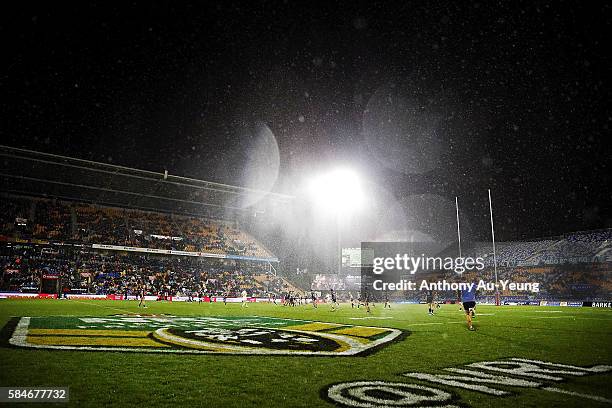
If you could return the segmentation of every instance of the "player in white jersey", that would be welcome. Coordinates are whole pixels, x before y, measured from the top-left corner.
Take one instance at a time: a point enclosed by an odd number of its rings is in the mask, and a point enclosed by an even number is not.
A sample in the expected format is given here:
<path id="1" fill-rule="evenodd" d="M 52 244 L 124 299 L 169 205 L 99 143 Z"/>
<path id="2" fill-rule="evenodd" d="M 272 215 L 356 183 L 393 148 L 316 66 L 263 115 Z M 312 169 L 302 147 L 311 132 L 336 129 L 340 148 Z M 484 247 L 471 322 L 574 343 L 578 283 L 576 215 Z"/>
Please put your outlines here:
<path id="1" fill-rule="evenodd" d="M 242 298 L 241 303 L 241 307 L 248 307 L 247 296 L 248 296 L 246 290 L 243 290 L 241 293 Z"/>

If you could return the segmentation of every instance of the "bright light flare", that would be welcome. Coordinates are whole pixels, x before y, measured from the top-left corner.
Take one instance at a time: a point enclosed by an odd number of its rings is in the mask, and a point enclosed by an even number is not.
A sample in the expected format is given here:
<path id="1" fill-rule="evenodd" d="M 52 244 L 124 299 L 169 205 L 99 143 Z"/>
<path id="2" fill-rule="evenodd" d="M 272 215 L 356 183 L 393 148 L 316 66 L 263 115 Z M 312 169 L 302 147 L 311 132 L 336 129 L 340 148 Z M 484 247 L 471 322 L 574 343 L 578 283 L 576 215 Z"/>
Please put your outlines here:
<path id="1" fill-rule="evenodd" d="M 338 214 L 349 213 L 359 209 L 364 204 L 364 196 L 359 175 L 350 169 L 344 168 L 339 168 L 327 173 L 323 174 L 311 180 L 310 185 L 310 191 L 313 198 L 318 206 L 330 211 L 334 211 Z"/>

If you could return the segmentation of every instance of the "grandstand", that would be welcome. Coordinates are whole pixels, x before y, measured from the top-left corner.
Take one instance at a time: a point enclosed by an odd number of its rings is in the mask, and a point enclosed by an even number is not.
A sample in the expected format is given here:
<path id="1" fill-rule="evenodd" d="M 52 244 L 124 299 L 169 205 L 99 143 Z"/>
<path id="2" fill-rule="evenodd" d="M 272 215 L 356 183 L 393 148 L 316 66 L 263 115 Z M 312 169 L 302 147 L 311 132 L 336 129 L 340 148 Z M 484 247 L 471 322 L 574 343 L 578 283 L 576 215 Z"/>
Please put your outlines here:
<path id="1" fill-rule="evenodd" d="M 58 281 L 58 286 L 52 289 L 60 291 L 59 295 L 68 294 L 120 295 L 135 296 L 139 284 L 145 281 L 148 296 L 180 297 L 185 296 L 237 296 L 244 288 L 254 297 L 267 297 L 272 294 L 279 296 L 281 292 L 295 289 L 282 278 L 270 273 L 266 264 L 197 257 L 117 251 L 98 250 L 80 246 L 51 246 L 10 243 L 0 247 L 0 263 L 3 271 L 0 290 L 4 292 L 41 293 L 44 276 Z"/>
<path id="2" fill-rule="evenodd" d="M 280 263 L 274 253 L 242 227 L 252 215 L 265 213 L 266 206 L 284 205 L 292 201 L 290 196 L 155 173 L 18 149 L 1 147 L 0 154 L 4 159 L 1 170 L 3 191 L 0 202 L 0 243 L 2 275 L 0 286 L 2 291 L 67 294 L 135 295 L 137 285 L 144 281 L 149 295 L 177 296 L 203 294 L 210 295 L 236 295 L 246 289 L 253 296 L 265 296 L 298 289 L 277 274 Z M 241 205 L 253 194 L 263 197 L 254 207 Z"/>
<path id="3" fill-rule="evenodd" d="M 497 264 L 503 266 L 530 266 L 571 263 L 612 262 L 612 228 L 604 230 L 574 232 L 558 237 L 545 238 L 536 240 L 497 243 L 498 250 L 496 254 Z M 490 243 L 479 242 L 474 244 L 469 256 L 480 256 L 486 259 L 487 266 L 493 266 L 493 251 Z"/>
<path id="4" fill-rule="evenodd" d="M 237 224 L 223 220 L 217 220 L 114 207 L 100 206 L 90 204 L 19 196 L 2 195 L 2 235 L 4 240 L 12 240 L 27 241 L 32 239 L 63 243 L 118 245 L 131 246 L 141 248 L 175 250 L 190 252 L 205 252 L 222 255 L 232 254 L 264 259 L 276 258 L 252 236 L 239 228 Z"/>
<path id="5" fill-rule="evenodd" d="M 539 293 L 535 294 L 524 291 L 501 291 L 501 300 L 517 302 L 531 300 L 570 301 L 605 301 L 612 296 L 612 229 L 591 231 L 583 231 L 565 234 L 557 237 L 497 243 L 497 252 L 494 258 L 492 243 L 486 242 L 474 242 L 464 249 L 463 256 L 475 258 L 480 257 L 484 259 L 485 270 L 477 272 L 467 272 L 462 275 L 463 279 L 469 281 L 487 280 L 494 281 L 494 259 L 497 263 L 498 279 L 519 282 L 539 282 L 541 286 Z M 336 275 L 316 274 L 310 287 L 315 290 L 329 289 L 357 291 L 358 286 L 351 275 L 344 276 Z M 453 272 L 433 272 L 427 275 L 429 280 L 454 279 Z M 440 253 L 442 257 L 455 256 L 457 249 L 457 243 L 453 243 Z M 406 293 L 404 297 L 395 297 L 401 301 L 421 301 L 422 294 Z M 495 293 L 491 291 L 481 291 L 486 300 L 493 304 Z M 451 301 L 455 299 L 455 293 L 440 293 L 440 297 Z"/>

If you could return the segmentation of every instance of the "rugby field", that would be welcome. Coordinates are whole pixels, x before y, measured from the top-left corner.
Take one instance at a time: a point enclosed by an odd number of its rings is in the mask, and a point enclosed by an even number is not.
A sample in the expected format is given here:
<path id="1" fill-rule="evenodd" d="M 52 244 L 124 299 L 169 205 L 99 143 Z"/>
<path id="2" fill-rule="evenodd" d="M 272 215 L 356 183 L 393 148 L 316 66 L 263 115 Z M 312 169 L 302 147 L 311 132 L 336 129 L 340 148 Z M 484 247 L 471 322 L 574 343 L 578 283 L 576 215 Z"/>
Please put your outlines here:
<path id="1" fill-rule="evenodd" d="M 612 406 L 612 309 L 520 306 L 478 306 L 474 333 L 466 329 L 463 315 L 455 305 L 444 305 L 429 317 L 426 305 L 393 305 L 390 310 L 377 303 L 371 314 L 343 303 L 338 311 L 331 311 L 329 305 L 289 307 L 260 303 L 242 309 L 238 304 L 148 302 L 148 309 L 139 309 L 135 301 L 73 300 L 5 300 L 0 300 L 0 321 L 3 345 L 0 349 L 0 386 L 31 387 L 70 386 L 70 406 L 161 406 L 258 407 L 407 406 L 539 407 L 546 406 Z"/>

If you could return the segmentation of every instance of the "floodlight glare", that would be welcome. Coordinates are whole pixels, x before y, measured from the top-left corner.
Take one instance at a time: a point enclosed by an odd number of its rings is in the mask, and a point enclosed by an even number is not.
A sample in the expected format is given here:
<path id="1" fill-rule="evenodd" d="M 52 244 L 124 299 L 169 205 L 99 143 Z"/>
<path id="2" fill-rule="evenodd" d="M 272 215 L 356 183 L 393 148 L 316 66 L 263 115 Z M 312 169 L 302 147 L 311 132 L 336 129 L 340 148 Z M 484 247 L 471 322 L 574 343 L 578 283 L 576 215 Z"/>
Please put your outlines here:
<path id="1" fill-rule="evenodd" d="M 350 212 L 358 209 L 363 205 L 364 197 L 359 176 L 352 170 L 344 168 L 339 168 L 327 173 L 323 174 L 313 179 L 310 184 L 311 193 L 316 203 L 320 206 L 326 209 L 338 212 Z"/>

